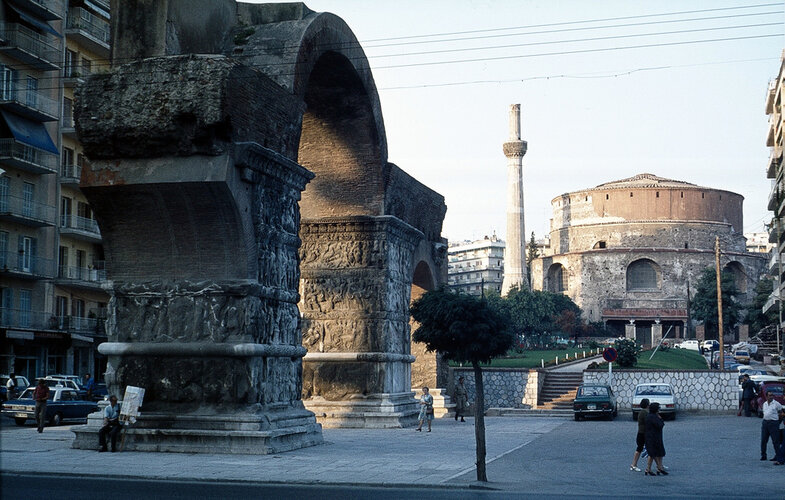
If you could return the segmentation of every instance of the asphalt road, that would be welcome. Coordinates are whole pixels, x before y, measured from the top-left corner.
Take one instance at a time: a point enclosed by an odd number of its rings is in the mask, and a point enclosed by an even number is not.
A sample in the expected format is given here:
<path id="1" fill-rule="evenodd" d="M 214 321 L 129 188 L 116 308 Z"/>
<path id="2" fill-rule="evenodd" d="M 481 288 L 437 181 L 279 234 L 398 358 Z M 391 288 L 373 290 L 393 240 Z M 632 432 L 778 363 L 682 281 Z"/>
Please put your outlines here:
<path id="1" fill-rule="evenodd" d="M 53 498 L 60 500 L 103 500 L 109 498 L 113 500 L 170 499 L 309 499 L 342 500 L 364 499 L 389 500 L 427 498 L 433 500 L 457 500 L 482 499 L 495 500 L 521 498 L 516 493 L 485 490 L 419 488 L 306 485 L 264 484 L 230 482 L 172 481 L 101 478 L 73 478 L 69 477 L 2 474 L 0 492 L 2 498 L 10 500 L 49 500 Z"/>

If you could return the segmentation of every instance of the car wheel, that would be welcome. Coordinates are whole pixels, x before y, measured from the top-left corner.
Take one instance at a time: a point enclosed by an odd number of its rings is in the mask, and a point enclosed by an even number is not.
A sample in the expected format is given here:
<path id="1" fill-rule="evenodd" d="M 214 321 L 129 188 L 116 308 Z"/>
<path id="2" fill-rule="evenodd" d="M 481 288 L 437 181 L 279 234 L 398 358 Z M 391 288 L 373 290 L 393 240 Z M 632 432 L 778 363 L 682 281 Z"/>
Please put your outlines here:
<path id="1" fill-rule="evenodd" d="M 27 418 L 17 417 L 13 419 L 15 420 L 16 425 L 21 426 L 25 425 Z"/>
<path id="2" fill-rule="evenodd" d="M 50 424 L 53 426 L 57 426 L 61 424 L 62 420 L 62 414 L 60 413 L 55 413 L 50 420 Z"/>
<path id="3" fill-rule="evenodd" d="M 670 420 L 675 421 L 676 419 L 676 414 L 675 412 L 671 414 Z"/>
<path id="4" fill-rule="evenodd" d="M 574 413 L 574 420 L 576 421 L 580 421 L 582 418 L 580 414 L 576 413 L 575 415 Z"/>

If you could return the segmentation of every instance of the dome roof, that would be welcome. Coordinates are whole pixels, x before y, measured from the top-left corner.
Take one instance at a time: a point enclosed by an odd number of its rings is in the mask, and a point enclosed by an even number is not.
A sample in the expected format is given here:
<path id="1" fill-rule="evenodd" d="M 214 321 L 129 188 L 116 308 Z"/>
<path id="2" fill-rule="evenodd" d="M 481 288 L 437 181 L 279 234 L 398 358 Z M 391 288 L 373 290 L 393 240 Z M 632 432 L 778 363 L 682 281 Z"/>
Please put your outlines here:
<path id="1" fill-rule="evenodd" d="M 665 188 L 680 188 L 689 187 L 693 188 L 698 187 L 696 184 L 670 179 L 664 178 L 648 173 L 641 173 L 629 178 L 609 182 L 601 184 L 591 189 L 604 189 L 635 188 L 658 187 Z"/>

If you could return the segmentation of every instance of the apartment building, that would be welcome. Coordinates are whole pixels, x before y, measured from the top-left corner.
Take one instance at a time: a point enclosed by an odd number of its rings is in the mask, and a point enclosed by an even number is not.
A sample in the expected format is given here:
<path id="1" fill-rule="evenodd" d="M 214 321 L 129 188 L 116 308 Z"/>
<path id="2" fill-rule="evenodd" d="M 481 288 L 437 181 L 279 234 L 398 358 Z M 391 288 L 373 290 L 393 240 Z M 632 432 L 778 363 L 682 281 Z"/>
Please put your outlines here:
<path id="1" fill-rule="evenodd" d="M 785 265 L 782 260 L 785 249 L 785 187 L 785 172 L 783 168 L 783 148 L 785 144 L 783 137 L 783 88 L 785 84 L 785 50 L 783 50 L 777 77 L 770 82 L 766 96 L 765 111 L 769 118 L 769 125 L 767 134 L 766 143 L 770 150 L 770 155 L 766 170 L 767 178 L 771 179 L 771 189 L 768 200 L 768 209 L 773 211 L 773 217 L 769 226 L 769 240 L 774 246 L 771 251 L 768 265 L 769 275 L 773 277 L 774 285 L 772 294 L 764 307 L 764 312 L 780 307 L 780 303 L 785 291 Z"/>
<path id="2" fill-rule="evenodd" d="M 448 248 L 448 284 L 451 289 L 478 296 L 482 295 L 483 291 L 493 290 L 500 293 L 504 274 L 504 255 L 505 243 L 494 235 L 480 240 L 451 244 Z"/>
<path id="3" fill-rule="evenodd" d="M 103 287 L 106 281 L 100 231 L 85 197 L 79 190 L 80 171 L 86 161 L 75 133 L 73 118 L 74 88 L 90 73 L 108 69 L 109 49 L 109 0 L 3 0 L 0 4 L 0 186 L 0 373 L 14 372 L 30 379 L 53 373 L 94 373 L 101 379 L 106 363 L 94 348 L 105 339 L 104 320 L 108 296 Z"/>

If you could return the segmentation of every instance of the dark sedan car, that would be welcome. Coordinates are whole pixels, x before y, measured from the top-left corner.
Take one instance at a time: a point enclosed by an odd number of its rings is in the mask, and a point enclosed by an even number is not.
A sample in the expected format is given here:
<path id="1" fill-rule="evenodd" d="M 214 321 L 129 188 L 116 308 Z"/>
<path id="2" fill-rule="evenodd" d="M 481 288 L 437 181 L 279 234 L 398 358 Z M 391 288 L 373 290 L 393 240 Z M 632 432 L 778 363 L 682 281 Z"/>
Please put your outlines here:
<path id="1" fill-rule="evenodd" d="M 601 416 L 612 420 L 617 414 L 617 403 L 616 398 L 611 388 L 607 385 L 591 384 L 584 384 L 579 387 L 573 403 L 574 417 L 576 421 L 580 420 L 586 416 Z"/>
<path id="2" fill-rule="evenodd" d="M 97 411 L 97 403 L 85 401 L 79 399 L 76 391 L 62 387 L 56 387 L 50 390 L 46 411 L 46 420 L 52 425 L 58 425 L 65 420 L 77 419 L 84 420 L 91 413 Z M 35 418 L 35 402 L 33 398 L 34 388 L 30 387 L 18 399 L 10 400 L 3 406 L 2 415 L 14 419 L 17 425 L 23 426 L 27 421 Z"/>

